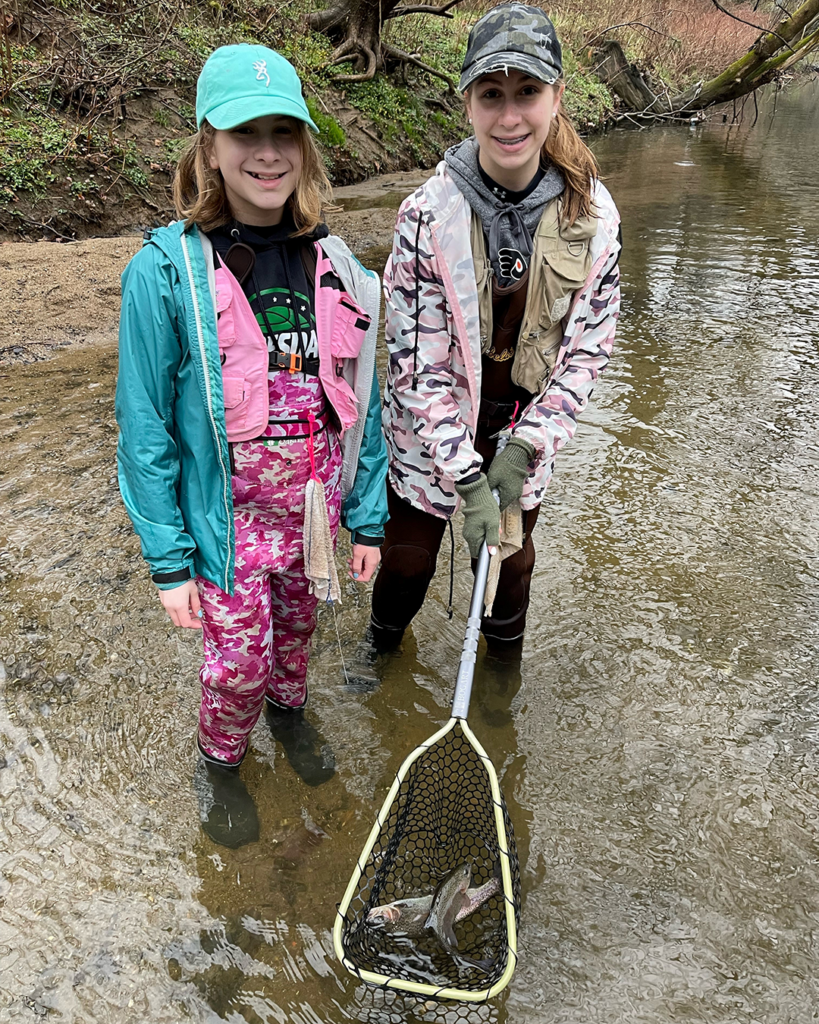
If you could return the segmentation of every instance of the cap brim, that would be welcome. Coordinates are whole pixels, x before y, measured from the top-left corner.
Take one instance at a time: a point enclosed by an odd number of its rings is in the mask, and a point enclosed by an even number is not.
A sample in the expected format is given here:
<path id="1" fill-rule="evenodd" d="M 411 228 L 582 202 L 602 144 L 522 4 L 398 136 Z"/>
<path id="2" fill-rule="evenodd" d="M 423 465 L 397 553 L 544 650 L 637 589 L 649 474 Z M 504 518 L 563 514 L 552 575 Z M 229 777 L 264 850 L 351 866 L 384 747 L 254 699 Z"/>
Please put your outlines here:
<path id="1" fill-rule="evenodd" d="M 460 92 L 464 92 L 474 81 L 483 76 L 494 72 L 503 71 L 508 74 L 509 69 L 517 70 L 547 84 L 553 84 L 560 78 L 561 72 L 553 66 L 533 57 L 513 51 L 494 53 L 476 62 L 463 72 L 460 79 L 458 88 Z"/>
<path id="2" fill-rule="evenodd" d="M 222 104 L 207 112 L 201 120 L 207 120 L 216 130 L 226 130 L 260 117 L 272 115 L 287 116 L 303 121 L 318 135 L 319 130 L 308 114 L 304 106 L 288 98 L 274 96 L 233 100 Z"/>

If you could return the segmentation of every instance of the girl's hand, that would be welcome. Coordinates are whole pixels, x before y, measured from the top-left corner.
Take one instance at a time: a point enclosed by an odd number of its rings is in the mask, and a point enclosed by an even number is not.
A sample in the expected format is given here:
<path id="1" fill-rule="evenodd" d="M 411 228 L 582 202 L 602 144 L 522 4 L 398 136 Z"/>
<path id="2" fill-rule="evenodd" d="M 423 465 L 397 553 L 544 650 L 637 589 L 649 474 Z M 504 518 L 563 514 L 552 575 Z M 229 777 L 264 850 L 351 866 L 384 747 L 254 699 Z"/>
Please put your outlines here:
<path id="1" fill-rule="evenodd" d="M 380 548 L 368 546 L 361 544 L 352 544 L 352 558 L 348 559 L 349 577 L 360 583 L 368 582 L 372 577 L 381 559 Z"/>
<path id="2" fill-rule="evenodd" d="M 202 624 L 200 618 L 200 602 L 196 582 L 193 580 L 189 580 L 183 584 L 172 589 L 159 591 L 160 600 L 175 626 L 184 628 L 202 629 Z"/>

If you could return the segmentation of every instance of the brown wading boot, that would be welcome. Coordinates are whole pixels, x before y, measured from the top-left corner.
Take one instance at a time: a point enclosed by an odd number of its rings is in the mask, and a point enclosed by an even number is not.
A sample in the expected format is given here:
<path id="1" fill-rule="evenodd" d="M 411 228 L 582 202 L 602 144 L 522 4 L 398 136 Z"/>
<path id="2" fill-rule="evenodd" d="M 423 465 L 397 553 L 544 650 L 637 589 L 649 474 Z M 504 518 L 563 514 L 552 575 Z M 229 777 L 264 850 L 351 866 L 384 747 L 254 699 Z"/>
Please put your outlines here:
<path id="1" fill-rule="evenodd" d="M 265 712 L 271 735 L 281 746 L 292 768 L 308 786 L 317 787 L 330 780 L 335 774 L 335 759 L 331 749 L 314 725 L 304 717 L 304 706 L 294 708 L 279 704 L 270 697 L 265 696 Z"/>
<path id="2" fill-rule="evenodd" d="M 255 804 L 239 774 L 240 761 L 234 764 L 223 762 L 205 753 L 197 741 L 200 756 L 193 778 L 193 787 L 198 799 L 200 817 L 203 831 L 214 843 L 234 850 L 259 839 L 259 820 Z"/>

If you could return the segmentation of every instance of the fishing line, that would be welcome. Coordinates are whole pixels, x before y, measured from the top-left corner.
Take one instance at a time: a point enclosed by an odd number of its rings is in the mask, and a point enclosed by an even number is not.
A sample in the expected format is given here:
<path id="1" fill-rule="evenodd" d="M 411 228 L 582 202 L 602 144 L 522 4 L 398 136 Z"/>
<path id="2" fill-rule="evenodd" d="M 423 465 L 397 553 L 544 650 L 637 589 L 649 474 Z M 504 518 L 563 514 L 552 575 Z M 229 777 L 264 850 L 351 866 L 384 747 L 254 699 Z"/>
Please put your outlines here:
<path id="1" fill-rule="evenodd" d="M 327 603 L 331 605 L 332 609 L 337 640 L 339 655 L 341 660 L 345 683 L 349 686 L 350 684 L 343 653 L 342 645 L 340 637 L 340 633 L 337 620 L 337 616 L 334 602 L 328 598 Z"/>

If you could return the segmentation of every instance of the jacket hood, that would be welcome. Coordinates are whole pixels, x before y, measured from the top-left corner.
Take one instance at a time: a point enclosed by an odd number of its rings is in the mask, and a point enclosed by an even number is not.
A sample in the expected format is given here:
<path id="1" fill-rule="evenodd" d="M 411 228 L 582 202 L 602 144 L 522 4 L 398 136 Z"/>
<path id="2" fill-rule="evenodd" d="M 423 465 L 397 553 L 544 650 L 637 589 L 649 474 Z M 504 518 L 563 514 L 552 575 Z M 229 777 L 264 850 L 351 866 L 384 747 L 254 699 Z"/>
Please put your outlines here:
<path id="1" fill-rule="evenodd" d="M 550 165 L 529 195 L 517 202 L 509 202 L 506 191 L 498 187 L 494 189 L 487 184 L 481 172 L 479 162 L 479 147 L 476 139 L 472 137 L 449 149 L 445 155 L 445 162 L 455 183 L 463 193 L 473 211 L 479 216 L 488 241 L 489 258 L 498 282 L 504 286 L 520 279 L 528 265 L 533 248 L 532 237 L 547 205 L 564 191 L 565 185 L 562 172 Z"/>

